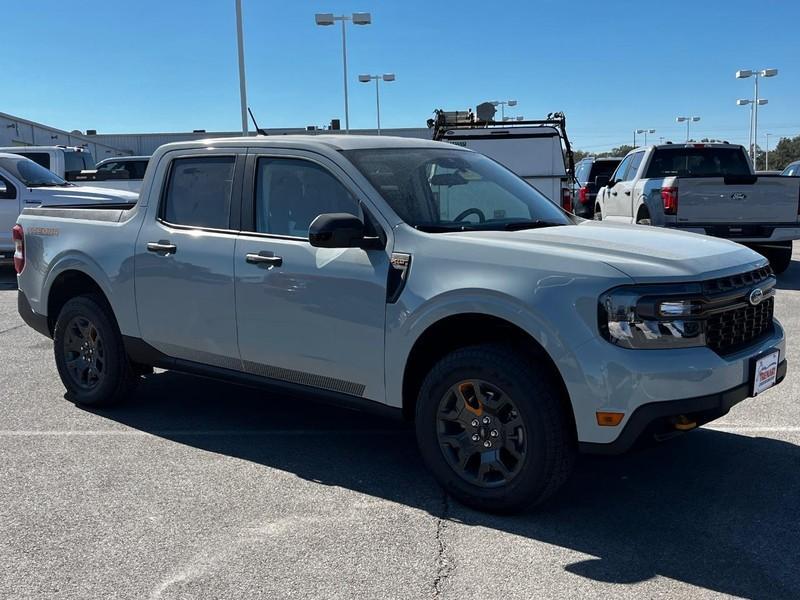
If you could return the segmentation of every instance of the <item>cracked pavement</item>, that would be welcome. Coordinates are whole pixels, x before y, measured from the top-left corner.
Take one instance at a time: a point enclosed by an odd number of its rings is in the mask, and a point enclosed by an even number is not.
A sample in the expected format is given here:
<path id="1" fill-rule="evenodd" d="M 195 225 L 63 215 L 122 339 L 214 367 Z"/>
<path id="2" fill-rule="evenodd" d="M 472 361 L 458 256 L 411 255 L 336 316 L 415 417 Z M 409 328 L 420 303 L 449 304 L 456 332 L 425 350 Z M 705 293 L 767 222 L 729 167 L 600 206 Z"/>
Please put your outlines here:
<path id="1" fill-rule="evenodd" d="M 87 411 L 66 402 L 53 364 L 51 341 L 20 325 L 11 270 L 0 264 L 0 598 L 410 598 L 720 597 L 781 598 L 795 596 L 800 562 L 800 359 L 800 254 L 798 260 L 781 280 L 776 308 L 788 334 L 789 375 L 782 385 L 742 404 L 714 425 L 663 445 L 619 458 L 582 458 L 565 490 L 539 512 L 512 517 L 485 516 L 445 498 L 421 464 L 410 427 L 364 414 L 163 371 L 147 378 L 134 401 L 115 410 Z"/>

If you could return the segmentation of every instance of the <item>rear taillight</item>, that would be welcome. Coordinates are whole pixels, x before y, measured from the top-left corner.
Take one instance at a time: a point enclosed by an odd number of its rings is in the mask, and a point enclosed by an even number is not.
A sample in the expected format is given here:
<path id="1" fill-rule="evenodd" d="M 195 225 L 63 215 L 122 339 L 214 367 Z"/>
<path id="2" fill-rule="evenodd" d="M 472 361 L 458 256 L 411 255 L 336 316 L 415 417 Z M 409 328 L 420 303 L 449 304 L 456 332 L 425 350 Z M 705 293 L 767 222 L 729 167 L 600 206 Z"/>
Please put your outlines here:
<path id="1" fill-rule="evenodd" d="M 573 212 L 572 200 L 571 191 L 567 188 L 562 188 L 562 208 L 569 212 Z"/>
<path id="2" fill-rule="evenodd" d="M 661 189 L 661 196 L 665 215 L 676 215 L 678 208 L 678 187 L 665 187 Z"/>
<path id="3" fill-rule="evenodd" d="M 12 238 L 14 243 L 15 249 L 13 260 L 16 273 L 18 274 L 22 273 L 25 265 L 24 242 L 24 234 L 22 226 L 17 223 L 12 229 Z"/>
<path id="4" fill-rule="evenodd" d="M 589 192 L 587 187 L 585 186 L 584 186 L 579 189 L 578 198 L 580 203 L 585 205 L 588 201 L 589 200 L 588 195 Z"/>

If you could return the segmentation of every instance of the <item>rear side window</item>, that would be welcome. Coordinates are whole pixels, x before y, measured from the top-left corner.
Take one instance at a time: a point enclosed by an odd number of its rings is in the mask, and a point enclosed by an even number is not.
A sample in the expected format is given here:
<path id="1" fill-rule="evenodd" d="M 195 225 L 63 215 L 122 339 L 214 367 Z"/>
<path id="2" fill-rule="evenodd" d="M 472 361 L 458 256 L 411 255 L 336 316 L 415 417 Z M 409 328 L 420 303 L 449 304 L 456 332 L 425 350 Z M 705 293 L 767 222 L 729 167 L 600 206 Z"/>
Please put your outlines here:
<path id="1" fill-rule="evenodd" d="M 797 176 L 800 172 L 800 163 L 796 164 L 791 164 L 785 168 L 781 175 L 788 176 Z"/>
<path id="2" fill-rule="evenodd" d="M 146 169 L 148 161 L 111 161 L 98 166 L 98 172 L 113 173 L 117 178 L 128 179 L 143 179 L 144 173 Z"/>
<path id="3" fill-rule="evenodd" d="M 16 152 L 16 153 L 29 159 L 35 162 L 46 169 L 50 169 L 50 157 L 48 153 L 42 152 Z"/>
<path id="4" fill-rule="evenodd" d="M 575 177 L 579 183 L 583 184 L 588 181 L 592 163 L 582 161 L 577 165 Z"/>
<path id="5" fill-rule="evenodd" d="M 619 165 L 616 170 L 613 177 L 613 181 L 617 182 L 624 181 L 625 174 L 632 159 L 632 154 L 623 160 Z"/>
<path id="6" fill-rule="evenodd" d="M 704 148 L 657 148 L 654 153 L 646 174 L 646 178 L 657 178 L 673 176 L 686 177 L 711 177 L 734 176 L 747 176 L 751 175 L 750 167 L 743 150 L 739 148 L 708 147 Z"/>
<path id="7" fill-rule="evenodd" d="M 64 152 L 65 168 L 65 173 L 71 173 L 78 172 L 87 168 L 84 162 L 82 153 L 72 152 Z"/>
<path id="8" fill-rule="evenodd" d="M 593 182 L 596 177 L 601 176 L 610 176 L 618 165 L 619 165 L 620 161 L 603 160 L 595 162 L 588 178 L 588 180 Z"/>
<path id="9" fill-rule="evenodd" d="M 161 218 L 168 223 L 189 226 L 218 229 L 229 229 L 230 213 L 235 157 L 231 156 L 222 157 L 203 157 L 181 158 L 172 161 L 168 182 L 161 209 Z"/>
<path id="10" fill-rule="evenodd" d="M 638 152 L 633 155 L 630 166 L 626 175 L 626 180 L 633 180 L 635 177 L 644 156 L 644 151 Z"/>

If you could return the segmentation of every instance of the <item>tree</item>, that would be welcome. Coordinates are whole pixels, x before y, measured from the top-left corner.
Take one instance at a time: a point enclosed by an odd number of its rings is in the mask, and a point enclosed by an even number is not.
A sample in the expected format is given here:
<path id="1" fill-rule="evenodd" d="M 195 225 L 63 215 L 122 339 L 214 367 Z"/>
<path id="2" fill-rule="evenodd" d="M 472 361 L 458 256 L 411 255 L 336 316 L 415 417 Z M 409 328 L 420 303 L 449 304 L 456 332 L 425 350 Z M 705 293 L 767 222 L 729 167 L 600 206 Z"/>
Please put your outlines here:
<path id="1" fill-rule="evenodd" d="M 576 164 L 581 160 L 591 155 L 590 154 L 590 153 L 580 150 L 574 150 L 573 153 L 573 157 L 574 161 Z"/>
<path id="2" fill-rule="evenodd" d="M 775 148 L 769 152 L 769 163 L 770 169 L 784 169 L 790 163 L 796 160 L 800 160 L 800 135 L 792 138 L 781 138 Z M 763 153 L 759 156 L 761 166 L 758 167 L 763 169 Z"/>
<path id="3" fill-rule="evenodd" d="M 620 146 L 612 148 L 612 150 L 607 152 L 599 153 L 595 156 L 600 157 L 623 157 L 629 152 L 634 149 L 634 146 L 624 144 Z"/>

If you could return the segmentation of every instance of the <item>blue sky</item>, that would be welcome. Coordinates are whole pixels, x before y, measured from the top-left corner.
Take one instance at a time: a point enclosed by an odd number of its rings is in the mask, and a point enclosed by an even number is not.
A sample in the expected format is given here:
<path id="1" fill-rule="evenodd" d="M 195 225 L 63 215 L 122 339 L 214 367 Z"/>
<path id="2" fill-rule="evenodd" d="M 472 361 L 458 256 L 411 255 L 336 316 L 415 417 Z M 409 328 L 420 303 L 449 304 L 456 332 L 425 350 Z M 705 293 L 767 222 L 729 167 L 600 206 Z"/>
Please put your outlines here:
<path id="1" fill-rule="evenodd" d="M 768 131 L 777 135 L 800 135 L 800 3 L 787 1 L 761 0 L 754 15 L 752 0 L 591 1 L 519 0 L 490 1 L 350 0 L 243 0 L 249 101 L 262 127 L 321 125 L 343 115 L 340 31 L 314 25 L 314 12 L 371 11 L 373 25 L 348 28 L 351 127 L 373 127 L 375 122 L 374 85 L 358 84 L 358 73 L 396 72 L 397 81 L 384 85 L 382 96 L 383 127 L 422 126 L 434 108 L 463 109 L 488 99 L 517 99 L 520 105 L 508 112 L 536 119 L 555 109 L 565 111 L 575 147 L 596 151 L 631 141 L 633 128 L 656 128 L 658 137 L 681 140 L 685 130 L 674 122 L 677 114 L 701 115 L 691 133 L 747 143 L 749 111 L 734 100 L 752 96 L 752 80 L 735 80 L 734 73 L 738 68 L 776 67 L 781 74 L 763 82 L 762 95 L 770 101 L 759 113 L 760 144 Z M 71 130 L 92 128 L 104 133 L 237 129 L 240 123 L 236 53 L 234 0 L 133 0 L 129 2 L 33 0 L 4 2 L 1 111 Z"/>

